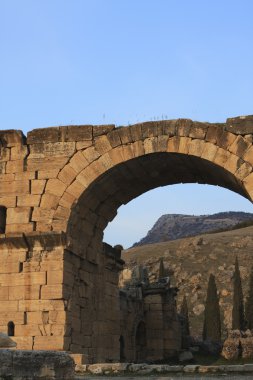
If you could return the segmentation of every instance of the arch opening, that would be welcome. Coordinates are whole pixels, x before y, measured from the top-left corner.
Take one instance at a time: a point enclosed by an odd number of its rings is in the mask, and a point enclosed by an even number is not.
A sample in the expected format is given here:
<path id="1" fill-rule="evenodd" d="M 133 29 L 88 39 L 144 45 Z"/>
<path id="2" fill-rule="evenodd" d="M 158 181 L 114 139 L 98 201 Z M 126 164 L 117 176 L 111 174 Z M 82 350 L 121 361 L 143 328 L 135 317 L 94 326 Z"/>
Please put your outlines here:
<path id="1" fill-rule="evenodd" d="M 7 330 L 8 336 L 15 336 L 15 325 L 13 321 L 9 321 L 7 326 Z"/>
<path id="2" fill-rule="evenodd" d="M 140 321 L 136 329 L 135 340 L 135 348 L 136 362 L 139 363 L 145 361 L 146 357 L 147 344 L 146 331 L 146 326 L 144 322 L 142 321 Z"/>
<path id="3" fill-rule="evenodd" d="M 76 204 L 72 209 L 67 227 L 67 234 L 71 243 L 71 249 L 81 256 L 85 255 L 86 249 L 102 250 L 103 231 L 111 220 L 112 221 L 117 214 L 117 210 L 121 205 L 126 204 L 133 199 L 150 190 L 158 187 L 182 183 L 195 183 L 219 186 L 235 192 L 250 200 L 250 198 L 242 183 L 234 175 L 224 168 L 205 159 L 193 156 L 177 153 L 154 153 L 136 158 L 117 165 L 96 179 L 83 193 Z M 80 246 L 80 237 L 83 243 Z"/>
<path id="4" fill-rule="evenodd" d="M 96 361 L 119 360 L 122 347 L 122 343 L 119 339 L 121 334 L 119 321 L 120 312 L 118 290 L 118 274 L 122 267 L 123 263 L 117 250 L 103 243 L 103 233 L 109 222 L 113 220 L 119 207 L 149 190 L 162 186 L 183 183 L 195 183 L 217 185 L 235 192 L 250 200 L 250 198 L 241 181 L 233 174 L 224 168 L 210 161 L 199 157 L 178 153 L 164 153 L 149 154 L 120 163 L 96 178 L 84 191 L 72 208 L 67 225 L 67 248 L 68 254 L 75 256 L 76 264 L 74 271 L 77 279 L 72 287 L 72 294 L 84 293 L 84 296 L 78 296 L 78 306 L 82 320 L 83 334 L 90 332 L 88 343 L 94 348 Z M 135 337 L 136 347 L 134 355 L 137 361 L 141 361 L 145 348 L 146 324 L 138 326 Z M 71 324 L 72 317 L 71 313 L 76 311 L 76 303 L 69 299 L 67 323 Z M 70 345 L 72 351 L 82 349 L 84 343 Z M 81 341 L 79 333 L 72 339 L 77 342 Z M 90 361 L 94 361 L 92 354 L 88 354 L 91 356 Z M 108 331 L 112 336 L 108 338 Z"/>

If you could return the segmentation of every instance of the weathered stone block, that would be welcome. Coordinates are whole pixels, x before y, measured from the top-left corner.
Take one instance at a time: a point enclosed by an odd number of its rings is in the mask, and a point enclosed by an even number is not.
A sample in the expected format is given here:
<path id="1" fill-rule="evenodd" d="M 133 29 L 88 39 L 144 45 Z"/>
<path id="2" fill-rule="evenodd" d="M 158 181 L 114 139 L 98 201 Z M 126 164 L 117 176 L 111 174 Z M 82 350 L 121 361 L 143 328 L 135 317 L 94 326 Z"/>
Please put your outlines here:
<path id="1" fill-rule="evenodd" d="M 18 207 L 14 208 L 8 208 L 7 211 L 7 224 L 16 224 L 23 223 L 21 224 L 29 223 L 30 215 L 30 207 Z"/>

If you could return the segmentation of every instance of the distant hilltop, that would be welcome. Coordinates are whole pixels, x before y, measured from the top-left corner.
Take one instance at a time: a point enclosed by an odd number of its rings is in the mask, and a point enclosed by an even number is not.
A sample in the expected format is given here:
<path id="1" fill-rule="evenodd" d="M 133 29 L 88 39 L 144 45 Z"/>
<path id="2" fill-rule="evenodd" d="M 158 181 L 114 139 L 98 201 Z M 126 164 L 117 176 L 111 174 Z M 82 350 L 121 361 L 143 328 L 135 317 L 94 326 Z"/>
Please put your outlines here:
<path id="1" fill-rule="evenodd" d="M 231 212 L 222 212 L 210 215 L 201 215 L 197 216 L 193 215 L 175 214 L 170 214 L 162 215 L 156 222 L 152 228 L 147 234 L 146 236 L 132 246 L 137 246 L 173 240 L 219 230 L 227 230 L 243 222 L 252 221 L 253 225 L 253 213 L 237 212 L 229 211 Z"/>

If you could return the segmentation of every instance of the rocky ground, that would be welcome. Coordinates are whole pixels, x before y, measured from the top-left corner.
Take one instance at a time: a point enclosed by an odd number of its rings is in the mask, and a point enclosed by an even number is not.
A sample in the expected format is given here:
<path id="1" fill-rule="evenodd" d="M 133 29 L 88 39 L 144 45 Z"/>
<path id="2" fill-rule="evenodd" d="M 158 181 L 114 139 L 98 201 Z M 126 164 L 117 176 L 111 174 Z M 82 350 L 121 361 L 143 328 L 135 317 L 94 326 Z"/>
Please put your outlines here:
<path id="1" fill-rule="evenodd" d="M 151 282 L 157 278 L 160 258 L 163 257 L 165 266 L 171 278 L 172 284 L 179 287 L 178 300 L 179 307 L 185 294 L 188 302 L 191 328 L 192 335 L 200 335 L 202 331 L 204 307 L 209 274 L 212 273 L 216 276 L 216 282 L 219 293 L 221 310 L 222 316 L 224 337 L 226 334 L 226 330 L 231 327 L 232 297 L 233 276 L 234 264 L 236 255 L 238 256 L 244 293 L 245 298 L 248 290 L 248 282 L 250 270 L 253 263 L 253 226 L 246 228 L 213 234 L 205 234 L 190 238 L 186 238 L 173 241 L 146 245 L 135 247 L 122 252 L 122 257 L 126 262 L 126 266 L 132 267 L 137 264 L 142 264 L 148 266 Z"/>

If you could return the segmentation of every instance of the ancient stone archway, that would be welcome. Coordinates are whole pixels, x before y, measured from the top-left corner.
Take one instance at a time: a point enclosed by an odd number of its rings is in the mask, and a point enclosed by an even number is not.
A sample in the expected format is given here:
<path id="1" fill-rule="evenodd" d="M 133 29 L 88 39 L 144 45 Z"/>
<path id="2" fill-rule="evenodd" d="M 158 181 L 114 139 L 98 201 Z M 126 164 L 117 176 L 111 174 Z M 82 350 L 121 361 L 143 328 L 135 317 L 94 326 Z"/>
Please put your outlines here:
<path id="1" fill-rule="evenodd" d="M 0 313 L 1 329 L 6 330 L 9 319 L 15 323 L 15 338 L 20 348 L 46 349 L 63 349 L 87 355 L 87 361 L 119 360 L 119 311 L 117 287 L 118 273 L 122 266 L 119 251 L 102 244 L 104 227 L 116 216 L 118 207 L 148 190 L 160 186 L 178 183 L 196 182 L 222 186 L 234 191 L 251 200 L 253 196 L 253 149 L 252 144 L 253 116 L 229 119 L 223 124 L 200 123 L 184 119 L 145 123 L 119 128 L 112 126 L 69 126 L 35 130 L 28 133 L 27 139 L 18 131 L 4 131 L 0 132 L 1 146 L 1 172 L 0 205 L 7 209 L 5 235 L 1 235 L 0 243 L 1 255 L 0 294 L 2 299 Z"/>

